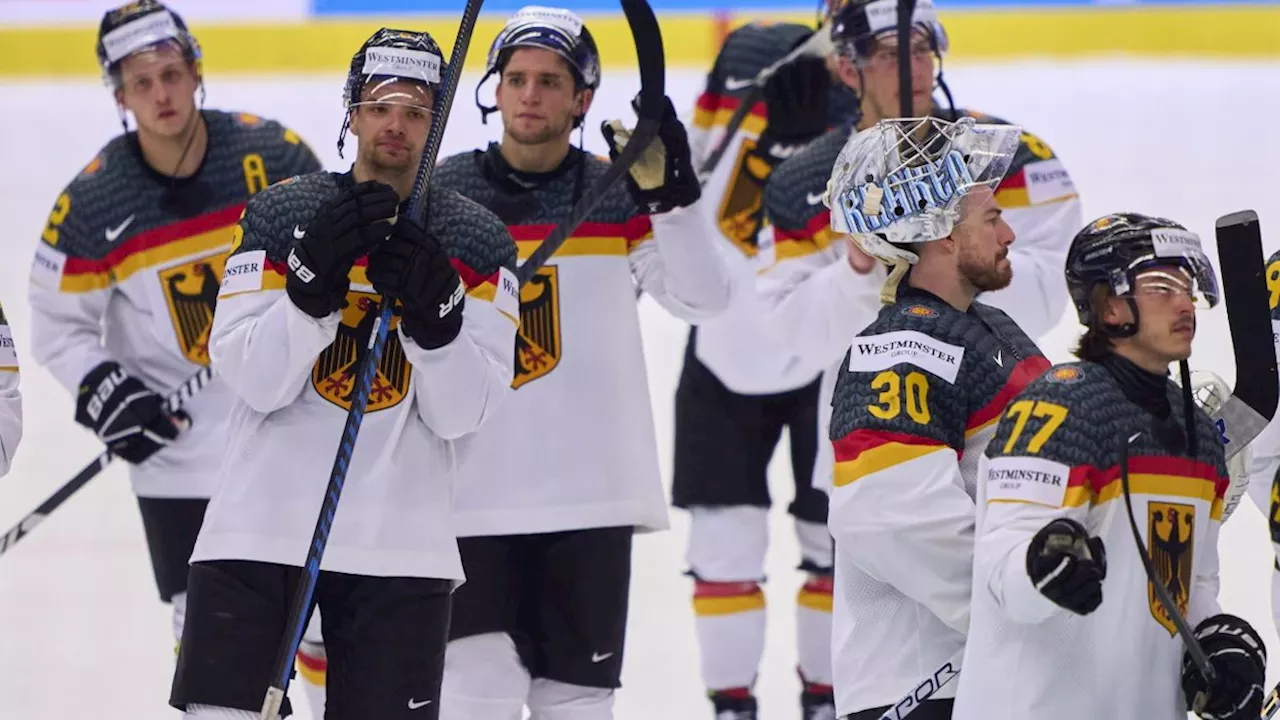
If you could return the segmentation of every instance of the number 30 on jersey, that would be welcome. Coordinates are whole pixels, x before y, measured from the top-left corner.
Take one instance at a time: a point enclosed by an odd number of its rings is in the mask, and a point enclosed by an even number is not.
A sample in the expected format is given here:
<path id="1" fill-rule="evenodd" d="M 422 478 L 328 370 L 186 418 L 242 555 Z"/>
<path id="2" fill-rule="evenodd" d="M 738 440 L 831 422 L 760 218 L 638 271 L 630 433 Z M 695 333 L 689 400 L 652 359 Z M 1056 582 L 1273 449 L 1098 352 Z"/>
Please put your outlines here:
<path id="1" fill-rule="evenodd" d="M 899 416 L 905 407 L 908 417 L 918 424 L 925 425 L 931 421 L 931 414 L 928 403 L 929 382 L 922 372 L 912 371 L 903 376 L 892 370 L 886 370 L 875 376 L 871 383 L 871 389 L 879 393 L 878 404 L 868 405 L 868 411 L 875 417 L 882 420 L 891 420 Z"/>

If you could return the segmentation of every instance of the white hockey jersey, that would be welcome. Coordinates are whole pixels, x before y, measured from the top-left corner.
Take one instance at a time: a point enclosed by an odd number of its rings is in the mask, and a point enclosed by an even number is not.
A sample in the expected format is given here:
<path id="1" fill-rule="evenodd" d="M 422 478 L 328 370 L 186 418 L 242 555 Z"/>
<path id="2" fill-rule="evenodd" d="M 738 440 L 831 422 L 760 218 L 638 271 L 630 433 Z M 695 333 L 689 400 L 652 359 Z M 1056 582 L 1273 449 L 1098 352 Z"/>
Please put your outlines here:
<path id="1" fill-rule="evenodd" d="M 1187 710 L 1180 685 L 1184 646 L 1145 573 L 1122 492 L 1120 449 L 1126 439 L 1137 436 L 1130 446 L 1128 470 L 1132 508 L 1143 546 L 1157 574 L 1191 627 L 1222 611 L 1218 603 L 1218 535 L 1228 481 L 1221 442 L 1209 417 L 1197 409 L 1196 457 L 1163 446 L 1152 434 L 1153 416 L 1128 399 L 1106 367 L 1089 362 L 1055 366 L 1011 402 L 980 465 L 971 619 L 952 720 L 1078 720 L 1083 717 L 1116 720 L 1186 720 Z M 1071 517 L 1103 540 L 1107 566 L 1101 605 L 1087 616 L 1076 615 L 1051 602 L 1034 588 L 1027 572 L 1026 552 L 1034 535 L 1057 517 Z M 1183 427 L 1181 390 L 1168 384 L 1173 421 Z"/>
<path id="2" fill-rule="evenodd" d="M 0 312 L 0 476 L 7 474 L 12 465 L 14 456 L 20 444 L 23 430 L 23 418 L 19 363 L 11 329 L 2 309 Z"/>
<path id="3" fill-rule="evenodd" d="M 848 340 L 874 318 L 879 305 L 878 294 L 885 276 L 882 267 L 863 277 L 848 267 L 843 237 L 830 230 L 830 212 L 821 201 L 836 157 L 851 133 L 846 127 L 830 132 L 784 163 L 774 173 L 766 189 L 765 205 L 777 261 L 760 275 L 759 290 L 767 307 L 766 326 L 800 357 L 802 366 L 831 369 L 848 347 Z M 1024 131 L 1016 156 L 995 194 L 1016 237 L 1008 256 L 1013 268 L 1013 281 L 1007 288 L 980 296 L 982 303 L 1004 310 L 1031 338 L 1039 338 L 1057 325 L 1067 307 L 1067 292 L 1062 275 L 1068 244 L 1084 223 L 1081 205 L 1069 174 L 1050 148 L 1037 137 Z M 827 420 L 822 417 L 820 451 L 815 465 L 814 486 L 830 487 L 832 462 L 829 444 L 825 442 Z M 823 377 L 822 398 L 828 397 L 835 380 L 829 373 Z M 982 122 L 1005 122 L 967 109 L 958 113 L 976 117 Z"/>
<path id="4" fill-rule="evenodd" d="M 1249 446 L 1251 453 L 1250 461 L 1248 493 L 1255 505 L 1267 520 L 1269 528 L 1269 535 L 1276 558 L 1271 575 L 1271 603 L 1273 619 L 1276 627 L 1280 631 L 1280 484 L 1276 481 L 1280 473 L 1280 418 L 1274 418 Z M 1275 352 L 1280 358 L 1280 292 L 1274 286 L 1270 295 L 1270 304 Z M 1271 284 L 1280 279 L 1280 250 L 1268 259 L 1265 276 Z"/>
<path id="5" fill-rule="evenodd" d="M 731 140 L 716 168 L 703 184 L 703 200 L 698 207 L 707 215 L 706 226 L 716 231 L 717 245 L 739 289 L 727 311 L 698 325 L 694 354 L 728 389 L 741 394 L 772 394 L 808 385 L 817 377 L 819 369 L 804 364 L 778 336 L 768 331 L 763 322 L 765 306 L 754 289 L 757 275 L 775 262 L 771 235 L 760 236 L 765 217 L 763 192 L 773 167 L 756 153 L 760 134 L 768 123 L 765 103 L 756 102 Z M 723 139 L 727 123 L 751 93 L 752 83 L 745 80 L 785 55 L 799 41 L 813 31 L 810 27 L 795 23 L 749 24 L 737 29 L 727 36 L 695 107 L 689 133 L 696 168 L 700 166 Z M 828 123 L 837 125 L 853 113 L 856 101 L 846 86 L 835 84 L 828 96 Z"/>
<path id="6" fill-rule="evenodd" d="M 729 301 L 731 285 L 695 206 L 651 217 L 641 214 L 622 182 L 615 185 L 546 265 L 521 289 L 520 324 L 514 355 L 514 393 L 486 426 L 462 442 L 466 450 L 454 502 L 459 536 L 510 535 L 615 526 L 635 526 L 645 531 L 668 528 L 666 500 L 658 456 L 635 294 L 636 284 L 675 316 L 696 323 L 721 311 Z M 533 251 L 609 164 L 575 149 L 559 170 L 526 188 L 503 177 L 509 170 L 493 145 L 486 151 L 467 152 L 445 160 L 434 178 L 497 213 L 505 221 L 523 260 Z"/>
<path id="7" fill-rule="evenodd" d="M 347 307 L 319 321 L 299 310 L 285 293 L 286 260 L 293 238 L 339 190 L 353 182 L 350 174 L 315 173 L 275 186 L 251 200 L 240 223 L 243 239 L 228 261 L 210 341 L 214 367 L 236 396 L 218 489 L 210 503 L 191 561 L 235 559 L 299 566 L 304 563 L 346 421 L 356 376 L 381 299 L 366 278 L 363 259 L 351 270 Z M 455 442 L 483 425 L 509 393 L 518 298 L 514 279 L 515 247 L 499 220 L 479 206 L 434 183 L 425 207 L 427 231 L 441 242 L 467 288 L 462 333 L 449 345 L 428 351 L 403 334 L 394 320 L 372 387 L 321 569 L 360 575 L 462 578 L 451 514 L 459 458 Z"/>
<path id="8" fill-rule="evenodd" d="M 207 110 L 202 112 L 208 131 L 208 148 L 202 165 L 192 177 L 176 179 L 155 173 L 142 159 L 134 134 L 121 135 L 104 147 L 58 197 L 34 256 L 29 287 L 32 356 L 75 396 L 85 375 L 101 363 L 112 359 L 154 391 L 167 396 L 209 362 L 209 332 L 233 228 L 249 196 L 282 179 L 320 169 L 320 163 L 296 134 L 277 123 L 250 115 Z M 129 470 L 134 492 L 143 497 L 209 497 L 225 447 L 225 423 L 233 400 L 217 376 L 182 406 L 192 423 L 171 445 Z"/>
<path id="9" fill-rule="evenodd" d="M 895 304 L 884 307 L 875 321 L 855 338 L 840 370 L 833 398 L 830 440 L 836 461 L 828 524 L 836 550 L 832 641 L 835 700 L 840 715 L 893 704 L 962 648 L 968 623 L 977 464 L 1009 399 L 1050 365 L 1035 345 L 1002 311 L 976 303 L 964 313 L 931 294 L 903 284 Z M 954 683 L 943 688 L 936 698 L 953 697 Z"/>

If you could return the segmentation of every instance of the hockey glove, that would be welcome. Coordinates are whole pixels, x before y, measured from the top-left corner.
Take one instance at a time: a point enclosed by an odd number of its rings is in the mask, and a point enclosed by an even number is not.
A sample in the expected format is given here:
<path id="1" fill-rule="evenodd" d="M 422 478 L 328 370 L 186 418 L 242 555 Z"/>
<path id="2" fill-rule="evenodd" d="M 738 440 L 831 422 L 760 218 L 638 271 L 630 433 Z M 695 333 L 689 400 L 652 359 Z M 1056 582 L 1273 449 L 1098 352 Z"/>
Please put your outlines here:
<path id="1" fill-rule="evenodd" d="M 1203 720 L 1255 720 L 1260 717 L 1265 691 L 1266 646 L 1251 625 L 1243 619 L 1227 614 L 1219 614 L 1202 621 L 1195 630 L 1195 636 L 1208 657 L 1215 674 L 1215 681 L 1212 686 L 1208 684 L 1188 653 L 1184 653 L 1182 668 L 1182 687 L 1188 707 Z"/>
<path id="2" fill-rule="evenodd" d="M 664 213 L 676 208 L 691 205 L 700 198 L 701 188 L 692 165 L 692 156 L 685 127 L 677 116 L 668 97 L 657 137 L 651 143 L 638 157 L 630 168 L 627 183 L 630 194 L 643 211 L 651 215 Z M 621 120 L 611 120 L 602 123 L 601 130 L 609 150 L 611 160 L 615 161 L 631 135 L 631 131 L 624 127 Z M 639 110 L 639 96 L 632 103 L 633 109 Z"/>
<path id="3" fill-rule="evenodd" d="M 1097 609 L 1102 600 L 1102 583 L 1106 576 L 1105 550 L 1101 538 L 1090 538 L 1082 524 L 1068 518 L 1058 518 L 1045 525 L 1032 539 L 1027 551 L 1026 566 L 1027 572 L 1035 588 L 1052 602 L 1078 615 L 1086 615 Z"/>
<path id="4" fill-rule="evenodd" d="M 78 423 L 92 430 L 107 446 L 112 453 L 133 464 L 141 464 L 177 437 L 180 422 L 185 423 L 189 420 L 183 413 L 172 417 L 165 413 L 164 400 L 140 381 L 130 375 L 115 362 L 107 361 L 92 369 L 80 383 L 75 418 Z"/>
<path id="5" fill-rule="evenodd" d="M 367 181 L 343 190 L 321 209 L 306 228 L 293 227 L 294 239 L 287 258 L 286 290 L 294 305 L 313 318 L 323 318 L 345 307 L 349 283 L 348 275 L 354 262 L 387 237 L 391 229 L 390 223 L 396 216 L 399 197 L 390 186 L 374 181 Z"/>
<path id="6" fill-rule="evenodd" d="M 418 222 L 403 216 L 394 227 L 390 238 L 369 255 L 368 278 L 379 293 L 399 299 L 403 305 L 402 326 L 404 333 L 425 349 L 435 349 L 450 344 L 458 335 L 462 328 L 465 288 L 449 257 L 436 240 Z"/>
<path id="7" fill-rule="evenodd" d="M 828 99 L 831 83 L 831 73 L 822 57 L 803 57 L 781 67 L 769 80 L 762 91 L 767 112 L 768 122 L 757 143 L 756 154 L 774 166 L 800 150 L 811 141 L 825 132 L 828 118 Z"/>

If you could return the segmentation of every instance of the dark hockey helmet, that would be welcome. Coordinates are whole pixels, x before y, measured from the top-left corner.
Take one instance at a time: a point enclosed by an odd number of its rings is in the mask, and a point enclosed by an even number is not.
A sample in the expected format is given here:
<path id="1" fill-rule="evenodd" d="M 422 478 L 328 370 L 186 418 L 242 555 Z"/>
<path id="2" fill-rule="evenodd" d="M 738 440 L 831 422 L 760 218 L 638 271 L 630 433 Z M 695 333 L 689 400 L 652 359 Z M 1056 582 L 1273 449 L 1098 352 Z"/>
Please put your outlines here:
<path id="1" fill-rule="evenodd" d="M 581 18 L 571 10 L 527 5 L 510 18 L 494 40 L 488 52 L 485 71 L 476 87 L 476 103 L 481 112 L 482 122 L 487 122 L 487 116 L 496 110 L 496 106 L 487 106 L 480 99 L 480 88 L 491 75 L 501 73 L 514 50 L 521 47 L 541 48 L 555 52 L 565 60 L 579 88 L 595 90 L 599 87 L 601 76 L 600 58 L 598 48 L 590 32 Z M 580 117 L 575 120 L 575 127 L 582 122 Z"/>
<path id="2" fill-rule="evenodd" d="M 1065 279 L 1081 325 L 1089 326 L 1092 313 L 1090 297 L 1096 285 L 1105 285 L 1117 296 L 1131 299 L 1137 276 L 1148 268 L 1173 265 L 1185 268 L 1194 283 L 1193 296 L 1206 307 L 1215 307 L 1221 296 L 1216 274 L 1203 250 L 1199 236 L 1172 220 L 1135 213 L 1115 213 L 1098 218 L 1080 231 L 1072 240 L 1065 263 Z M 1137 331 L 1135 325 L 1107 327 L 1109 333 L 1116 336 L 1130 335 Z"/>
<path id="3" fill-rule="evenodd" d="M 188 63 L 195 65 L 199 74 L 202 54 L 198 43 L 181 17 L 156 0 L 138 0 L 105 12 L 99 26 L 96 47 L 97 60 L 108 87 L 117 88 L 120 82 L 119 63 L 131 55 L 153 49 L 162 44 L 170 43 L 181 50 Z"/>
<path id="4" fill-rule="evenodd" d="M 848 0 L 837 3 L 829 18 L 834 45 L 849 58 L 867 57 L 871 44 L 875 39 L 897 33 L 897 22 L 898 0 Z M 912 16 L 912 25 L 926 34 L 936 55 L 940 57 L 948 51 L 949 43 L 945 30 L 939 21 L 932 0 L 916 0 Z"/>
<path id="5" fill-rule="evenodd" d="M 352 58 L 343 91 L 343 103 L 347 111 L 337 147 L 341 157 L 346 132 L 350 121 L 350 111 L 362 105 L 374 103 L 408 105 L 431 113 L 446 67 L 442 53 L 438 45 L 428 33 L 386 28 L 381 28 L 365 41 Z"/>

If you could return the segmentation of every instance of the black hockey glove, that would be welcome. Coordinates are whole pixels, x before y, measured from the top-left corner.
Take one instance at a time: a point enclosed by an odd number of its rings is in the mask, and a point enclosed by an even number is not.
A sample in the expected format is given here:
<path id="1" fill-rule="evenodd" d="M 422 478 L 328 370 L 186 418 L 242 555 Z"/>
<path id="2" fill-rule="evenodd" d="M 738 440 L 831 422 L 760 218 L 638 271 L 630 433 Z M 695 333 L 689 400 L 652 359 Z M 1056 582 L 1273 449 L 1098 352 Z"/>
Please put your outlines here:
<path id="1" fill-rule="evenodd" d="M 297 227 L 292 228 L 294 239 L 287 258 L 286 290 L 293 304 L 312 317 L 323 318 L 345 307 L 349 284 L 348 275 L 354 262 L 387 237 L 391 230 L 390 220 L 395 217 L 399 201 L 398 195 L 390 186 L 374 181 L 368 181 L 346 188 L 325 205 L 305 228 Z"/>
<path id="2" fill-rule="evenodd" d="M 1102 603 L 1102 582 L 1106 576 L 1106 563 L 1105 550 L 1101 538 L 1090 538 L 1082 524 L 1067 518 L 1059 518 L 1050 522 L 1034 536 L 1028 548 L 1026 562 L 1027 573 L 1036 589 L 1054 603 L 1078 615 L 1088 615 Z"/>
<path id="3" fill-rule="evenodd" d="M 422 226 L 408 217 L 401 217 L 394 227 L 390 238 L 375 249 L 369 256 L 368 277 L 377 292 L 399 299 L 404 308 L 401 321 L 404 332 L 423 348 L 434 349 L 449 345 L 458 335 L 462 328 L 465 288 L 447 253 L 442 249 L 438 241 L 426 232 Z"/>
<path id="4" fill-rule="evenodd" d="M 691 152 L 685 127 L 678 118 L 670 99 L 666 98 L 666 105 L 657 137 L 639 156 L 628 170 L 627 183 L 630 194 L 644 212 L 651 215 L 664 213 L 676 208 L 691 205 L 700 198 L 701 188 L 693 169 Z M 601 130 L 609 150 L 611 160 L 616 160 L 632 133 L 624 127 L 620 119 L 602 122 Z M 632 103 L 633 109 L 639 110 L 639 96 Z"/>
<path id="5" fill-rule="evenodd" d="M 170 417 L 165 411 L 163 399 L 125 371 L 116 362 L 107 361 L 93 368 L 80 383 L 75 416 L 76 422 L 92 430 L 107 446 L 112 453 L 133 464 L 141 464 L 177 437 L 180 423 L 189 425 L 189 418 L 182 412 Z"/>
<path id="6" fill-rule="evenodd" d="M 1219 614 L 1205 620 L 1198 625 L 1194 634 L 1208 657 L 1216 675 L 1213 686 L 1207 683 L 1188 653 L 1184 653 L 1182 668 L 1182 688 L 1189 709 L 1204 720 L 1255 720 L 1260 717 L 1263 703 L 1267 647 L 1251 625 L 1243 619 L 1227 614 Z"/>
<path id="7" fill-rule="evenodd" d="M 769 80 L 762 91 L 767 111 L 768 122 L 757 143 L 756 154 L 774 166 L 797 152 L 810 142 L 825 132 L 828 120 L 828 100 L 831 83 L 831 74 L 823 58 L 804 57 L 782 66 Z"/>

